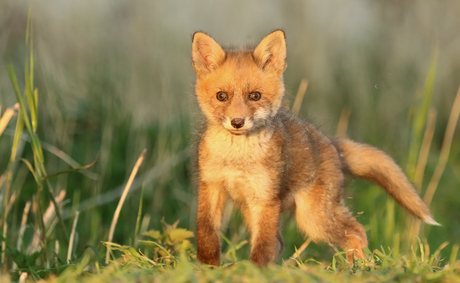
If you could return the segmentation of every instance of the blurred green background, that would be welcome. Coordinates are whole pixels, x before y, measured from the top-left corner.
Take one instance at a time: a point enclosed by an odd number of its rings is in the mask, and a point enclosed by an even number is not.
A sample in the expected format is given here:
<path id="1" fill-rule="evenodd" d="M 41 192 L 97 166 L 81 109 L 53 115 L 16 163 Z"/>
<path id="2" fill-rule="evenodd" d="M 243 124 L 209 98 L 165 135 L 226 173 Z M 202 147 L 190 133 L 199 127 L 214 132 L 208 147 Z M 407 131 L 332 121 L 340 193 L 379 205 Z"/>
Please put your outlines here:
<path id="1" fill-rule="evenodd" d="M 287 101 L 291 105 L 302 79 L 308 79 L 309 85 L 299 115 L 310 120 L 328 135 L 333 136 L 343 108 L 351 111 L 347 134 L 351 139 L 377 146 L 392 156 L 403 169 L 407 168 L 415 114 L 420 107 L 426 86 L 425 82 L 433 59 L 437 66 L 431 107 L 437 110 L 436 126 L 421 190 L 423 194 L 437 164 L 447 122 L 460 80 L 460 1 L 133 1 L 119 0 L 83 1 L 24 1 L 2 0 L 0 4 L 0 103 L 2 110 L 15 104 L 16 98 L 5 66 L 14 65 L 22 89 L 24 85 L 25 37 L 29 4 L 33 11 L 35 85 L 38 89 L 39 113 L 38 135 L 43 143 L 47 171 L 51 173 L 69 169 L 69 165 L 45 147 L 60 149 L 81 165 L 91 163 L 99 152 L 98 163 L 87 172 L 62 175 L 51 180 L 55 193 L 66 190 L 65 216 L 69 231 L 75 211 L 81 211 L 77 229 L 76 257 L 81 256 L 85 247 L 90 245 L 101 251 L 122 189 L 140 153 L 147 147 L 147 155 L 121 213 L 113 242 L 129 244 L 133 241 L 142 184 L 144 188 L 141 230 L 160 229 L 162 217 L 168 224 L 180 219 L 179 226 L 195 231 L 196 195 L 189 146 L 193 141 L 201 115 L 194 96 L 194 74 L 191 67 L 191 39 L 194 31 L 204 31 L 223 44 L 256 43 L 272 30 L 282 28 L 287 35 L 288 67 L 285 73 Z M 348 185 L 349 205 L 367 230 L 370 249 L 397 245 L 407 230 L 406 213 L 397 207 L 394 227 L 390 227 L 388 216 L 389 199 L 382 189 L 362 181 L 350 181 Z M 449 160 L 431 205 L 433 216 L 443 227 L 424 227 L 422 232 L 434 250 L 443 242 L 459 243 L 460 229 L 460 134 L 457 130 L 454 136 Z M 15 162 L 12 191 L 18 194 L 10 212 L 7 239 L 17 239 L 23 208 L 35 192 L 35 183 L 23 162 Z M 234 245 L 249 238 L 240 216 L 235 210 L 223 232 Z M 284 258 L 289 257 L 304 241 L 293 220 L 286 217 Z M 6 171 L 14 133 L 15 117 L 0 138 L 0 174 Z M 330 260 L 333 250 L 326 245 L 309 245 L 306 256 L 320 260 Z M 18 156 L 33 161 L 30 145 L 23 140 Z M 25 246 L 34 234 L 33 212 L 24 238 Z M 240 258 L 248 257 L 248 246 L 239 251 Z M 54 237 L 64 237 L 56 225 Z M 4 199 L 5 183 L 0 189 L 0 194 Z M 401 249 L 409 249 L 402 239 Z M 60 252 L 64 259 L 66 247 Z"/>

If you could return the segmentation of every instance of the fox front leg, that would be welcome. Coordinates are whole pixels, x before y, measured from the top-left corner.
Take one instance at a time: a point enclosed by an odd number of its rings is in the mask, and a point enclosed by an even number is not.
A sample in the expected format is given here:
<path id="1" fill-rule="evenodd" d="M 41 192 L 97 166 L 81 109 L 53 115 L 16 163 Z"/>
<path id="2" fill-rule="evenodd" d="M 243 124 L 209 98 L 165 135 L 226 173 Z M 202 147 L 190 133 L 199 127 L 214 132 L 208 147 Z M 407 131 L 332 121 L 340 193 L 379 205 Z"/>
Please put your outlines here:
<path id="1" fill-rule="evenodd" d="M 198 202 L 197 229 L 197 256 L 199 261 L 206 264 L 218 266 L 220 265 L 220 251 L 219 230 L 221 223 L 222 212 L 226 197 L 226 193 L 221 188 L 217 186 L 206 184 L 202 182 L 199 187 Z"/>
<path id="2" fill-rule="evenodd" d="M 251 254 L 249 259 L 259 266 L 266 266 L 269 262 L 274 261 L 281 251 L 282 247 L 282 238 L 279 230 L 280 216 L 280 204 L 276 202 L 272 203 L 266 204 L 254 204 L 250 209 L 246 209 L 243 213 L 248 226 L 251 232 Z"/>

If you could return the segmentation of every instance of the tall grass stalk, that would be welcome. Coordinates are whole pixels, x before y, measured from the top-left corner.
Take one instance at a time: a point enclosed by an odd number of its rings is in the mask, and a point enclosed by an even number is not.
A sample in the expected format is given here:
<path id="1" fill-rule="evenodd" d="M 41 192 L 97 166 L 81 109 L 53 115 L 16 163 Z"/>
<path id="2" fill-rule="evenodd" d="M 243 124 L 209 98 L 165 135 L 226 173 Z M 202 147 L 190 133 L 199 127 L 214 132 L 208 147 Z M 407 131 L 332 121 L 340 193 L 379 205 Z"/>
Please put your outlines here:
<path id="1" fill-rule="evenodd" d="M 132 244 L 133 246 L 137 245 L 137 236 L 139 232 L 141 219 L 142 218 L 143 200 L 144 194 L 145 182 L 142 186 L 141 191 L 139 203 L 138 213 L 136 221 L 136 225 L 134 231 L 133 239 Z"/>
<path id="2" fill-rule="evenodd" d="M 22 218 L 21 220 L 21 224 L 18 237 L 16 249 L 19 251 L 23 250 L 22 249 L 22 242 L 25 230 L 26 230 L 26 226 L 28 218 L 29 210 L 30 212 L 31 203 L 32 202 L 28 201 L 25 206 L 23 212 Z M 12 268 L 13 270 L 17 268 L 17 267 L 16 263 L 14 263 Z"/>
<path id="3" fill-rule="evenodd" d="M 59 258 L 60 246 L 59 242 L 56 238 L 55 243 L 55 250 L 54 248 L 55 256 L 55 266 L 58 266 L 59 262 Z"/>
<path id="4" fill-rule="evenodd" d="M 143 150 L 143 151 L 136 162 L 134 167 L 129 178 L 118 204 L 113 217 L 108 237 L 108 242 L 112 242 L 115 229 L 121 209 L 123 205 L 128 193 L 130 188 L 137 173 L 139 168 L 143 162 L 146 151 L 146 149 Z M 110 245 L 107 245 L 107 249 L 105 261 L 107 265 L 109 263 L 110 253 Z"/>
<path id="5" fill-rule="evenodd" d="M 422 136 L 427 120 L 433 94 L 433 90 L 436 76 L 439 53 L 437 47 L 433 52 L 428 73 L 425 80 L 425 84 L 422 93 L 421 102 L 416 111 L 412 124 L 412 130 L 409 150 L 408 161 L 406 167 L 406 173 L 410 180 L 413 182 L 418 160 L 423 161 L 419 157 L 420 149 L 423 143 Z M 395 203 L 391 198 L 387 202 L 387 224 L 385 228 L 387 237 L 391 237 L 392 232 L 387 231 L 396 231 L 395 213 Z M 411 232 L 405 233 L 403 237 L 404 243 L 411 243 L 413 240 L 413 234 Z M 406 221 L 408 227 L 413 227 L 413 221 L 412 216 L 407 216 Z M 401 243 L 400 239 L 397 244 Z M 409 231 L 413 230 L 414 229 L 409 229 Z"/>
<path id="6" fill-rule="evenodd" d="M 308 87 L 308 80 L 304 79 L 302 79 L 297 92 L 292 108 L 292 112 L 297 116 L 300 110 L 306 91 Z"/>
<path id="7" fill-rule="evenodd" d="M 460 114 L 460 88 L 459 86 L 452 108 L 449 118 L 444 137 L 441 149 L 439 160 L 432 177 L 430 181 L 424 196 L 424 200 L 429 206 L 434 195 L 439 183 L 441 177 L 443 173 L 448 160 L 454 134 L 456 127 Z"/>
<path id="8" fill-rule="evenodd" d="M 32 10 L 30 7 L 27 24 L 26 35 L 26 45 L 28 49 L 25 62 L 25 87 L 22 95 L 20 91 L 14 68 L 12 65 L 7 66 L 8 73 L 18 102 L 19 111 L 10 159 L 7 170 L 7 189 L 4 198 L 3 228 L 2 230 L 5 237 L 8 235 L 8 204 L 14 200 L 11 196 L 13 173 L 13 166 L 16 162 L 18 145 L 23 133 L 24 126 L 29 136 L 33 154 L 33 164 L 23 158 L 19 158 L 27 167 L 34 177 L 35 181 L 36 190 L 33 197 L 36 205 L 36 215 L 35 219 L 38 223 L 39 228 L 36 232 L 40 235 L 40 243 L 43 253 L 44 260 L 48 266 L 47 243 L 47 225 L 45 225 L 45 215 L 43 205 L 43 198 L 50 201 L 53 206 L 53 214 L 55 214 L 65 235 L 65 241 L 69 239 L 67 229 L 62 219 L 59 206 L 56 201 L 49 179 L 50 178 L 63 173 L 67 173 L 70 171 L 65 171 L 48 176 L 45 169 L 43 152 L 41 144 L 37 134 L 38 120 L 38 90 L 34 88 L 33 26 L 32 22 Z M 2 242 L 2 250 L 5 251 L 6 243 Z M 2 253 L 2 262 L 5 263 L 4 253 Z"/>
<path id="9" fill-rule="evenodd" d="M 427 123 L 425 132 L 419 154 L 419 156 L 416 167 L 413 181 L 418 192 L 420 193 L 422 185 L 423 179 L 429 152 L 431 145 L 435 129 L 436 120 L 437 112 L 435 108 L 431 108 L 428 114 Z"/>
<path id="10" fill-rule="evenodd" d="M 308 247 L 312 240 L 309 236 L 306 240 L 296 251 L 289 259 L 295 261 L 299 256 L 300 258 L 301 253 Z"/>
<path id="11" fill-rule="evenodd" d="M 16 127 L 10 158 L 8 165 L 6 176 L 7 176 L 7 185 L 6 192 L 4 196 L 4 200 L 3 207 L 4 208 L 3 215 L 3 227 L 2 231 L 4 236 L 6 237 L 8 230 L 8 224 L 7 220 L 8 216 L 8 202 L 10 198 L 13 176 L 13 168 L 15 160 L 21 135 L 22 135 L 24 125 L 24 121 L 22 115 L 19 115 L 16 123 Z M 6 243 L 2 241 L 2 258 L 1 262 L 5 264 L 5 259 L 4 254 L 5 256 Z M 18 106 L 19 108 L 19 104 L 15 104 Z"/>
<path id="12" fill-rule="evenodd" d="M 439 52 L 437 47 L 433 52 L 429 69 L 424 85 L 422 99 L 421 103 L 417 109 L 413 122 L 412 128 L 411 141 L 409 148 L 409 153 L 406 171 L 409 177 L 413 179 L 417 162 L 419 149 L 422 141 L 423 130 L 425 126 L 432 99 L 434 86 L 436 75 L 438 62 Z"/>
<path id="13" fill-rule="evenodd" d="M 20 106 L 20 113 L 23 121 L 29 134 L 31 140 L 32 146 L 32 150 L 34 154 L 34 167 L 27 161 L 25 159 L 21 159 L 28 167 L 31 172 L 34 176 L 37 183 L 37 195 L 39 196 L 43 194 L 43 186 L 42 177 L 46 175 L 42 170 L 44 168 L 43 164 L 44 160 L 43 155 L 37 135 L 33 132 L 29 118 L 27 115 L 25 103 L 19 91 L 19 88 L 15 74 L 13 66 L 8 66 L 8 70 L 16 95 L 18 102 Z M 46 233 L 45 226 L 41 217 L 38 217 L 38 221 L 41 232 L 43 235 Z M 37 199 L 38 209 L 39 215 L 43 215 L 43 208 L 40 199 Z M 46 241 L 43 241 L 43 247 L 45 251 L 44 255 L 46 259 Z M 7 235 L 5 228 L 7 224 L 5 220 L 4 227 L 4 235 Z M 9 193 L 10 189 L 8 189 L 6 196 L 9 197 Z M 27 87 L 26 89 L 25 93 L 28 93 Z M 28 108 L 31 108 L 30 104 Z"/>
<path id="14" fill-rule="evenodd" d="M 421 190 L 425 169 L 432 140 L 434 134 L 436 118 L 436 109 L 431 108 L 428 115 L 427 123 L 424 136 L 420 150 L 419 157 L 417 163 L 413 182 L 418 193 L 421 193 Z M 408 235 L 405 242 L 409 243 L 420 233 L 420 229 L 421 221 L 412 217 L 411 217 L 406 220 L 408 224 L 409 229 Z"/>
<path id="15" fill-rule="evenodd" d="M 425 192 L 424 199 L 428 206 L 430 205 L 439 183 L 441 177 L 443 173 L 447 163 L 450 152 L 453 137 L 455 130 L 460 114 L 460 87 L 459 87 L 452 107 L 448 122 L 444 136 L 443 143 L 441 149 L 440 156 L 436 167 L 431 179 Z M 420 233 L 420 229 L 421 223 L 417 220 L 413 220 L 411 226 L 409 234 L 411 238 Z M 432 125 L 433 129 L 429 131 L 434 131 L 434 125 Z M 421 185 L 421 180 L 417 180 Z M 427 126 L 427 132 L 428 130 L 428 124 Z M 424 162 L 423 160 L 420 162 Z"/>
<path id="16" fill-rule="evenodd" d="M 13 107 L 7 108 L 7 109 L 1 117 L 0 120 L 0 136 L 2 135 L 6 127 L 10 121 L 13 116 L 18 112 L 19 108 L 19 104 L 17 102 Z M 1 109 L 1 104 L 0 106 L 0 111 Z M 0 112 L 1 114 L 1 110 Z"/>
<path id="17" fill-rule="evenodd" d="M 351 110 L 347 108 L 343 108 L 341 114 L 337 127 L 335 137 L 341 138 L 345 138 L 349 123 L 349 121 L 351 114 Z"/>
<path id="18" fill-rule="evenodd" d="M 67 257 L 67 263 L 70 263 L 71 261 L 73 248 L 75 237 L 76 232 L 76 228 L 79 216 L 79 211 L 76 211 L 74 219 L 71 233 L 69 243 Z"/>
<path id="19" fill-rule="evenodd" d="M 28 275 L 28 273 L 26 272 L 22 272 L 22 274 L 21 274 L 18 282 L 21 283 L 25 283 L 27 279 Z"/>
<path id="20" fill-rule="evenodd" d="M 31 203 L 32 202 L 28 201 L 25 206 L 23 212 L 20 229 L 18 239 L 17 245 L 17 249 L 19 252 L 22 248 L 22 239 L 25 231 L 29 213 L 31 205 Z"/>

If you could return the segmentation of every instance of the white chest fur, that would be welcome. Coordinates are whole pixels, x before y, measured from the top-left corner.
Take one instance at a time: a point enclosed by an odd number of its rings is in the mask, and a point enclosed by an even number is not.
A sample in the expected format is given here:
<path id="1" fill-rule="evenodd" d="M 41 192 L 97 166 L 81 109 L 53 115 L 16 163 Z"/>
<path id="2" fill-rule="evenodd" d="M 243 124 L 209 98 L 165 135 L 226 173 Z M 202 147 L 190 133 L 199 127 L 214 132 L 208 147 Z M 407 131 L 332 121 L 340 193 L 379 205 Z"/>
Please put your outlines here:
<path id="1" fill-rule="evenodd" d="M 236 202 L 243 203 L 248 203 L 262 201 L 270 199 L 274 195 L 272 180 L 270 170 L 267 165 L 267 159 L 269 155 L 270 147 L 271 132 L 262 132 L 257 135 L 246 136 L 244 135 L 239 136 L 233 135 L 224 129 L 207 130 L 202 141 L 199 160 L 200 164 L 200 179 L 210 185 L 223 188 Z"/>

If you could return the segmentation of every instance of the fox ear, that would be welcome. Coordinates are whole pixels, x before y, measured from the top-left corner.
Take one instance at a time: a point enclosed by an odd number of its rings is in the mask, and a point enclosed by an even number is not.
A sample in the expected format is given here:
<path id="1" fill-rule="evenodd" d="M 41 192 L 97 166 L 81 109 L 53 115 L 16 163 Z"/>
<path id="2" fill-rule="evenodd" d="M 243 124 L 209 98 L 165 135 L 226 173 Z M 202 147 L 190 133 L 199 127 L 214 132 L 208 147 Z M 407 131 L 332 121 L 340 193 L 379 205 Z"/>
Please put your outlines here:
<path id="1" fill-rule="evenodd" d="M 280 74 L 283 73 L 286 67 L 286 46 L 285 35 L 282 30 L 276 30 L 265 37 L 259 44 L 255 49 L 253 53 L 256 62 L 260 68 L 264 69 L 270 69 Z"/>
<path id="2" fill-rule="evenodd" d="M 216 69 L 224 61 L 225 57 L 225 52 L 219 44 L 213 40 L 213 38 L 204 33 L 200 32 L 196 32 L 193 36 L 192 45 L 192 53 L 193 67 L 195 71 L 198 75 L 207 73 Z"/>

